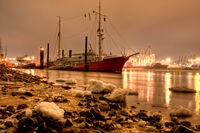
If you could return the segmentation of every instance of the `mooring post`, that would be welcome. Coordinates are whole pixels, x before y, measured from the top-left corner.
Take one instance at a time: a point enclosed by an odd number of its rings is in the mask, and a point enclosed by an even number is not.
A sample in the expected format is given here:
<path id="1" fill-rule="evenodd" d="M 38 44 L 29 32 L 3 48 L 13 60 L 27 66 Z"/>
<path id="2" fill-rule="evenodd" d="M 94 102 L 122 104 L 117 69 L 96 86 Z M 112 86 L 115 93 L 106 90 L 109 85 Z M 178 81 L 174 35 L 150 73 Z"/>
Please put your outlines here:
<path id="1" fill-rule="evenodd" d="M 65 53 L 63 48 L 62 50 L 62 58 L 64 58 Z"/>
<path id="2" fill-rule="evenodd" d="M 49 42 L 47 45 L 47 69 L 49 66 Z"/>
<path id="3" fill-rule="evenodd" d="M 69 50 L 69 58 L 73 57 L 72 56 L 72 50 Z"/>
<path id="4" fill-rule="evenodd" d="M 87 58 L 87 45 L 88 37 L 86 35 L 85 40 L 85 71 L 89 70 L 88 69 Z"/>
<path id="5" fill-rule="evenodd" d="M 44 48 L 42 47 L 40 47 L 40 69 L 43 69 L 44 67 Z"/>

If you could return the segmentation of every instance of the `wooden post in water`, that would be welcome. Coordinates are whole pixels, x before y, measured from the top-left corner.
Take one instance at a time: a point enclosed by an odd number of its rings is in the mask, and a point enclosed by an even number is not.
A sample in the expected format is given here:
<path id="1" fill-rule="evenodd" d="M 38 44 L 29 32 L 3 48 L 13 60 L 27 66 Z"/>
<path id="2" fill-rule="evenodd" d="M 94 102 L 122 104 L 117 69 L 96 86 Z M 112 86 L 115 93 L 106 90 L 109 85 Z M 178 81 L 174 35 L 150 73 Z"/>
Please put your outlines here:
<path id="1" fill-rule="evenodd" d="M 47 69 L 49 66 L 49 42 L 47 45 Z"/>
<path id="2" fill-rule="evenodd" d="M 73 57 L 72 56 L 72 50 L 69 50 L 69 58 Z"/>
<path id="3" fill-rule="evenodd" d="M 40 47 L 40 69 L 43 69 L 44 67 L 44 48 L 42 47 Z"/>
<path id="4" fill-rule="evenodd" d="M 62 58 L 64 58 L 64 48 L 62 51 Z"/>
<path id="5" fill-rule="evenodd" d="M 87 58 L 87 43 L 88 37 L 86 35 L 85 40 L 85 71 L 89 70 L 88 69 Z"/>

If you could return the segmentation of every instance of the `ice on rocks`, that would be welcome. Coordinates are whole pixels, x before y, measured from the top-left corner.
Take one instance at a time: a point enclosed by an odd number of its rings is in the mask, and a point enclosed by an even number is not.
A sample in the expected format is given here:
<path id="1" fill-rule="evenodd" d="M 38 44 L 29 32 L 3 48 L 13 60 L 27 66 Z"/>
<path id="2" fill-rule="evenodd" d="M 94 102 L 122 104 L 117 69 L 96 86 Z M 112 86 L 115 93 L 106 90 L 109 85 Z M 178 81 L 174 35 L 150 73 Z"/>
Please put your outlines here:
<path id="1" fill-rule="evenodd" d="M 138 123 L 138 126 L 141 127 L 145 127 L 146 126 L 146 122 L 142 120 L 141 119 Z"/>
<path id="2" fill-rule="evenodd" d="M 130 90 L 124 89 L 116 89 L 109 95 L 105 97 L 110 101 L 117 102 L 125 102 L 125 96 L 128 95 L 129 91 Z"/>
<path id="3" fill-rule="evenodd" d="M 32 115 L 32 110 L 29 108 L 28 107 L 25 111 L 25 115 L 28 117 L 31 117 Z"/>
<path id="4" fill-rule="evenodd" d="M 110 83 L 105 83 L 102 81 L 94 79 L 91 79 L 89 82 L 89 87 L 88 85 L 87 90 L 89 90 L 93 93 L 109 93 L 113 92 L 113 89 L 114 91 L 117 87 L 114 85 Z"/>
<path id="5" fill-rule="evenodd" d="M 60 108 L 55 103 L 51 102 L 41 102 L 41 103 L 34 107 L 35 111 L 42 114 L 42 116 L 49 118 L 51 118 L 56 120 L 60 120 L 64 118 L 64 110 Z"/>
<path id="6" fill-rule="evenodd" d="M 110 83 L 104 83 L 103 86 L 103 90 L 102 91 L 106 93 L 110 93 L 114 91 L 117 87 L 114 85 Z"/>
<path id="7" fill-rule="evenodd" d="M 91 92 L 90 91 L 76 90 L 71 90 L 72 95 L 74 95 L 76 97 L 82 98 L 86 96 L 90 96 L 91 94 Z"/>
<path id="8" fill-rule="evenodd" d="M 138 92 L 136 91 L 134 91 L 131 89 L 128 90 L 128 95 L 138 95 Z"/>
<path id="9" fill-rule="evenodd" d="M 180 106 L 177 107 L 176 106 L 174 110 L 170 112 L 170 116 L 184 117 L 191 117 L 192 115 L 192 111 L 184 107 Z"/>
<path id="10" fill-rule="evenodd" d="M 87 89 L 93 91 L 91 92 L 100 93 L 103 87 L 103 81 L 92 79 L 89 81 L 89 85 Z"/>

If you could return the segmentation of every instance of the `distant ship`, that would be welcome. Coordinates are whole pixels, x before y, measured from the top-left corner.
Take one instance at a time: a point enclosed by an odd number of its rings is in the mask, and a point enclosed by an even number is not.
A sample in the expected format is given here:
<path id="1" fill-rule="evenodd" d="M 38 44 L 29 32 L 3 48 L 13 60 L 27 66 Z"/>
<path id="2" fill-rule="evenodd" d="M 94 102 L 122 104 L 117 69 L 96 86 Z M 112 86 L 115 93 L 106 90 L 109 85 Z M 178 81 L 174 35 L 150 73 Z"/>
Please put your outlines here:
<path id="1" fill-rule="evenodd" d="M 152 65 L 146 66 L 125 66 L 125 68 L 129 68 L 142 69 L 167 69 L 168 67 L 168 65 L 163 65 L 160 63 L 153 63 Z"/>
<path id="2" fill-rule="evenodd" d="M 167 69 L 168 67 L 168 65 L 164 65 L 155 61 L 155 54 L 152 52 L 151 47 L 149 47 L 145 50 L 143 49 L 141 50 L 139 55 L 131 57 L 129 61 L 127 63 L 126 61 L 125 68 L 141 69 Z"/>
<path id="3" fill-rule="evenodd" d="M 160 63 L 155 63 L 150 66 L 147 66 L 148 69 L 167 69 L 168 67 L 168 65 L 163 65 Z"/>
<path id="4" fill-rule="evenodd" d="M 87 50 L 87 38 L 86 40 L 85 53 L 76 54 L 72 54 L 72 51 L 69 51 L 69 57 L 64 57 L 60 58 L 60 51 L 61 53 L 60 47 L 60 43 L 59 43 L 58 50 L 58 60 L 53 64 L 56 64 L 49 69 L 62 69 L 63 71 L 63 67 L 65 70 L 84 71 L 94 71 L 113 72 L 121 72 L 125 63 L 130 57 L 138 54 L 139 53 L 135 53 L 133 54 L 128 56 L 124 55 L 118 56 L 108 55 L 104 55 L 103 57 L 102 46 L 103 34 L 103 30 L 101 24 L 102 16 L 106 16 L 101 13 L 101 4 L 100 0 L 99 1 L 99 12 L 93 11 L 97 16 L 98 14 L 98 30 L 97 28 L 98 36 L 98 49 L 99 53 L 97 54 L 91 49 Z M 59 42 L 60 42 L 60 37 L 61 33 L 60 30 L 58 36 L 59 38 Z M 60 18 L 59 21 L 60 23 Z"/>

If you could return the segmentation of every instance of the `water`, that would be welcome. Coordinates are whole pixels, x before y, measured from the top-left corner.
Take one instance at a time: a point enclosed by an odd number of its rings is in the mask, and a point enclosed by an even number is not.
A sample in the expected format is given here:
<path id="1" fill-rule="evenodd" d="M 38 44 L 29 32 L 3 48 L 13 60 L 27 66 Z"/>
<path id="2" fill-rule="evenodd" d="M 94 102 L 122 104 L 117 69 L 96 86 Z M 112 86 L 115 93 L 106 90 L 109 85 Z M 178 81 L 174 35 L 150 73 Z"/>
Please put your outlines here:
<path id="1" fill-rule="evenodd" d="M 97 79 L 117 85 L 120 88 L 126 88 L 131 89 L 138 92 L 140 94 L 137 96 L 127 96 L 127 103 L 129 106 L 132 105 L 142 108 L 146 109 L 150 109 L 152 112 L 156 110 L 157 111 L 165 111 L 175 107 L 176 106 L 182 106 L 187 108 L 193 111 L 195 115 L 199 117 L 200 111 L 200 71 L 184 71 L 178 70 L 174 71 L 160 70 L 142 70 L 124 69 L 122 73 L 114 73 L 94 72 L 68 71 L 46 70 L 38 70 L 28 69 L 22 71 L 43 77 L 46 77 L 48 81 L 56 82 L 54 81 L 59 78 L 68 79 L 72 78 L 77 79 L 79 85 L 86 85 L 90 79 Z M 175 87 L 177 86 L 184 86 L 195 89 L 198 92 L 195 94 L 181 94 L 168 91 L 170 87 Z M 153 106 L 163 106 L 169 108 L 153 108 Z"/>

